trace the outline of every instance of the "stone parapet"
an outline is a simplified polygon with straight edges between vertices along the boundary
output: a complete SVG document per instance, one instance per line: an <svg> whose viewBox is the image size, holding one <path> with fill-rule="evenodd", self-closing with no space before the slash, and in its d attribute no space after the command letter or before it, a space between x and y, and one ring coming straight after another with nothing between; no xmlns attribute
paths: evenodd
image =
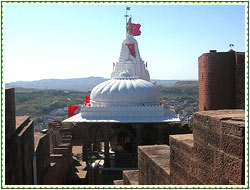
<svg viewBox="0 0 250 190"><path fill-rule="evenodd" d="M30 120L29 117L23 117L19 116L14 120L17 120L17 126L13 126L19 130L15 130L14 135L9 141L6 145L5 154L5 173L6 179L5 177L6 184L11 185L22 184L22 185L26 184L29 185L33 184L33 179L32 170L33 172L32 164L32 160L34 153L34 127L33 120Z"/></svg>
<svg viewBox="0 0 250 190"><path fill-rule="evenodd" d="M193 150L194 144L193 139L193 135L191 134L187 134L185 135L171 135L170 138L170 170L171 184L176 185L181 185L179 184L188 185L199 185L203 183L197 179L192 173Z"/></svg>
<svg viewBox="0 0 250 190"><path fill-rule="evenodd" d="M244 110L217 110L215 111L206 111L195 113L194 118L193 136L194 140L194 149L193 156L194 158L192 167L194 175L197 174L197 178L205 184L244 184L244 168L245 160L244 162L245 138L245 114Z"/></svg>
<svg viewBox="0 0 250 190"><path fill-rule="evenodd" d="M245 184L245 156L245 114L244 110L217 110L215 111L206 111L195 113L194 117L193 134L175 135L170 135L169 137L170 141L169 146L165 145L158 145L138 146L138 184L141 185L221 185L241 185ZM123 177L123 184L131 184L129 173L125 170Z"/></svg>
<svg viewBox="0 0 250 190"><path fill-rule="evenodd" d="M170 184L170 150L169 146L165 145L152 145L148 146L139 146L138 149L138 184L141 185L166 185Z"/></svg>
<svg viewBox="0 0 250 190"><path fill-rule="evenodd" d="M36 132L34 136L35 138L35 147L36 159L37 177L37 184L43 184L45 172L46 170L49 166L50 165L49 160L50 153L49 146L49 135L47 134L37 133Z"/></svg>

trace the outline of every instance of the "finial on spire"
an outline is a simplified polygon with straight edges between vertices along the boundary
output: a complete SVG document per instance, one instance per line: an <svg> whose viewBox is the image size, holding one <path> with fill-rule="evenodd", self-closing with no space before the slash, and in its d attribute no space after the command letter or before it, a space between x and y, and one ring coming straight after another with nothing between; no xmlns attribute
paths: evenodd
<svg viewBox="0 0 250 190"><path fill-rule="evenodd" d="M234 44L229 44L229 46L231 49L232 50L233 50Z"/></svg>
<svg viewBox="0 0 250 190"><path fill-rule="evenodd" d="M127 32L127 19L129 16L127 13L128 9L129 11L131 7L126 6L126 15L123 16L126 17L126 34Z"/></svg>

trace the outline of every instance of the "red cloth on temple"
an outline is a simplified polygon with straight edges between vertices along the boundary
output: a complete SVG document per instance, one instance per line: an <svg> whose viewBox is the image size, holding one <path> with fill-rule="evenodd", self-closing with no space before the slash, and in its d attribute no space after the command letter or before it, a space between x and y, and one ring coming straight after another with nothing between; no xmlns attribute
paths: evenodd
<svg viewBox="0 0 250 190"><path fill-rule="evenodd" d="M86 104L89 103L90 103L90 97L88 96L86 96Z"/></svg>
<svg viewBox="0 0 250 190"><path fill-rule="evenodd" d="M78 108L78 106L73 106L69 105L68 108L68 118L72 117L73 116L77 114L75 113L74 113Z"/></svg>
<svg viewBox="0 0 250 190"><path fill-rule="evenodd" d="M141 34L140 28L141 26L142 25L138 24L131 23L131 18L130 18L127 24L127 33L129 33L133 35L133 36L137 36Z"/></svg>
<svg viewBox="0 0 250 190"><path fill-rule="evenodd" d="M136 58L135 52L135 48L134 44L125 44L128 46L130 54L134 57Z"/></svg>
<svg viewBox="0 0 250 190"><path fill-rule="evenodd" d="M141 25L139 24L135 24L131 23L132 29L131 27L131 32L133 36L139 36L141 33L140 29Z"/></svg>

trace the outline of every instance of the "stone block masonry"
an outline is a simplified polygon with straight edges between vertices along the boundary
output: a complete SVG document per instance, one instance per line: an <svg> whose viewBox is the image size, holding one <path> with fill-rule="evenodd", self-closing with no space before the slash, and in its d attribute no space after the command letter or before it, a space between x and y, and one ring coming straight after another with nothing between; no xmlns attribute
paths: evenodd
<svg viewBox="0 0 250 190"><path fill-rule="evenodd" d="M194 115L194 119L193 136L194 140L193 161L194 168L197 168L200 172L197 178L205 184L244 184L244 164L245 134L245 114L244 110L219 110L215 111L207 111L199 112ZM210 178L205 177L205 173L203 176L202 170L207 171L207 174L213 173ZM201 131L203 131L202 136Z"/></svg>
<svg viewBox="0 0 250 190"><path fill-rule="evenodd" d="M139 185L166 185L170 184L170 176L169 169L170 171L169 162L169 153L170 151L169 146L165 145L150 145L148 146L139 146L138 149L138 181Z"/></svg>
<svg viewBox="0 0 250 190"><path fill-rule="evenodd" d="M175 135L170 135L170 145L158 145L138 146L138 184L141 185L221 185L245 185L245 159L244 155L245 145L245 114L244 110L236 109L238 110L226 110L204 111L195 113L194 117L193 134ZM128 175L125 172L123 184L130 184Z"/></svg>

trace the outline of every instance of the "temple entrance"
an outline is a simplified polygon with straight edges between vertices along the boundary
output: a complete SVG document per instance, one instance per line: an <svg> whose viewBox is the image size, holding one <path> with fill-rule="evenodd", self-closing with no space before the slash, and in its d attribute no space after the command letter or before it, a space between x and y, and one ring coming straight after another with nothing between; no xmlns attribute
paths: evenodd
<svg viewBox="0 0 250 190"><path fill-rule="evenodd" d="M112 149L115 153L114 158L114 166L117 168L136 168L137 166L137 154L136 139L135 132L134 128L130 125L120 125L118 126L114 126L113 129L113 133L110 139Z"/></svg>

